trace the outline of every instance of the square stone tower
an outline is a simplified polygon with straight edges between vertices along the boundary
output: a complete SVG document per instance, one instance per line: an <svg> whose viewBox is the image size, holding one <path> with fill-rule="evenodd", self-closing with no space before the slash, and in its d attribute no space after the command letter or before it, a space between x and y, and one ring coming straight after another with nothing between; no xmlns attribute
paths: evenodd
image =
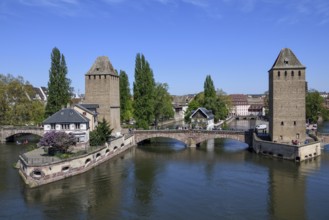
<svg viewBox="0 0 329 220"><path fill-rule="evenodd" d="M115 71L108 57L102 56L97 58L95 62L90 69L85 75L85 99L84 103L93 104L98 104L100 108L96 110L99 112L98 118L100 122L104 118L109 122L111 126L114 130L114 132L121 132L120 119L120 110L119 77Z"/></svg>
<svg viewBox="0 0 329 220"><path fill-rule="evenodd" d="M305 68L289 48L282 49L269 72L269 131L272 142L273 141L281 143L291 143L294 141L303 142L306 138L306 126L305 99L306 93Z"/></svg>

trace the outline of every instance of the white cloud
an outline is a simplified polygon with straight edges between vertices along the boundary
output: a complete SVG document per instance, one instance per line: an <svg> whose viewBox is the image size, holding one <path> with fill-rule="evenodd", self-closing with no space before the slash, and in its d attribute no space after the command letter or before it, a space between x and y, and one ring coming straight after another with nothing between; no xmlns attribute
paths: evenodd
<svg viewBox="0 0 329 220"><path fill-rule="evenodd" d="M201 7L205 7L209 6L209 2L206 0L182 0L182 2L183 2L194 5L195 6Z"/></svg>

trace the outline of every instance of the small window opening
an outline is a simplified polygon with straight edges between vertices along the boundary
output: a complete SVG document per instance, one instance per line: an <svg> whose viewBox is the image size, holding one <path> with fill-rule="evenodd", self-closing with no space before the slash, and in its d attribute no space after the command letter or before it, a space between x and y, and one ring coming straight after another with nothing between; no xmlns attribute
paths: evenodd
<svg viewBox="0 0 329 220"><path fill-rule="evenodd" d="M278 73L278 77L280 77L280 70Z"/></svg>
<svg viewBox="0 0 329 220"><path fill-rule="evenodd" d="M291 74L292 77L294 77L294 71L292 71Z"/></svg>
<svg viewBox="0 0 329 220"><path fill-rule="evenodd" d="M284 122L282 120L281 122L281 126L284 126Z"/></svg>
<svg viewBox="0 0 329 220"><path fill-rule="evenodd" d="M297 124L295 120L294 122L294 126L298 125Z"/></svg>
<svg viewBox="0 0 329 220"><path fill-rule="evenodd" d="M287 77L287 71L285 71L284 75L285 73L285 77Z"/></svg>

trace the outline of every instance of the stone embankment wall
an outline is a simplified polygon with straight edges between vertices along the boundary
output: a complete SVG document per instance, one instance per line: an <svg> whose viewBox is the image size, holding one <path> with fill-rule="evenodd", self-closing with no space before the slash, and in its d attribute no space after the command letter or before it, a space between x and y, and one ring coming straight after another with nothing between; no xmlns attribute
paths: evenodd
<svg viewBox="0 0 329 220"><path fill-rule="evenodd" d="M121 137L113 140L105 146L87 154L81 155L81 156L64 160L59 160L52 162L46 162L37 164L29 163L28 158L21 156L19 157L18 166L19 172L26 184L27 184L31 187L35 187L41 185L53 182L59 180L85 172L102 163L125 151L134 145L134 135L129 137Z"/></svg>
<svg viewBox="0 0 329 220"><path fill-rule="evenodd" d="M265 141L260 139L254 134L252 149L257 153L269 156L285 159L297 161L301 161L317 157L317 156L321 155L321 143L319 142L313 142L306 144L299 145L285 144L267 141Z"/></svg>

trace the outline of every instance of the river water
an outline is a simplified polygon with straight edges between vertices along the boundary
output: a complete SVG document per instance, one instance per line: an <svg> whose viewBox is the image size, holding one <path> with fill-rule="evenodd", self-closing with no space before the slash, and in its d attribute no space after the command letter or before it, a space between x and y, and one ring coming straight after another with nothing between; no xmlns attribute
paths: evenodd
<svg viewBox="0 0 329 220"><path fill-rule="evenodd" d="M328 144L323 150L320 158L298 164L294 162L265 158L246 151L247 146L243 143L227 139L210 140L203 143L200 148L187 148L179 142L168 139L154 139L152 143L145 144L131 149L110 161L106 162L84 174L73 177L36 188L30 189L24 183L13 166L20 154L27 150L27 145L0 144L0 219L21 219L25 218L38 219L329 219L329 148Z"/></svg>

